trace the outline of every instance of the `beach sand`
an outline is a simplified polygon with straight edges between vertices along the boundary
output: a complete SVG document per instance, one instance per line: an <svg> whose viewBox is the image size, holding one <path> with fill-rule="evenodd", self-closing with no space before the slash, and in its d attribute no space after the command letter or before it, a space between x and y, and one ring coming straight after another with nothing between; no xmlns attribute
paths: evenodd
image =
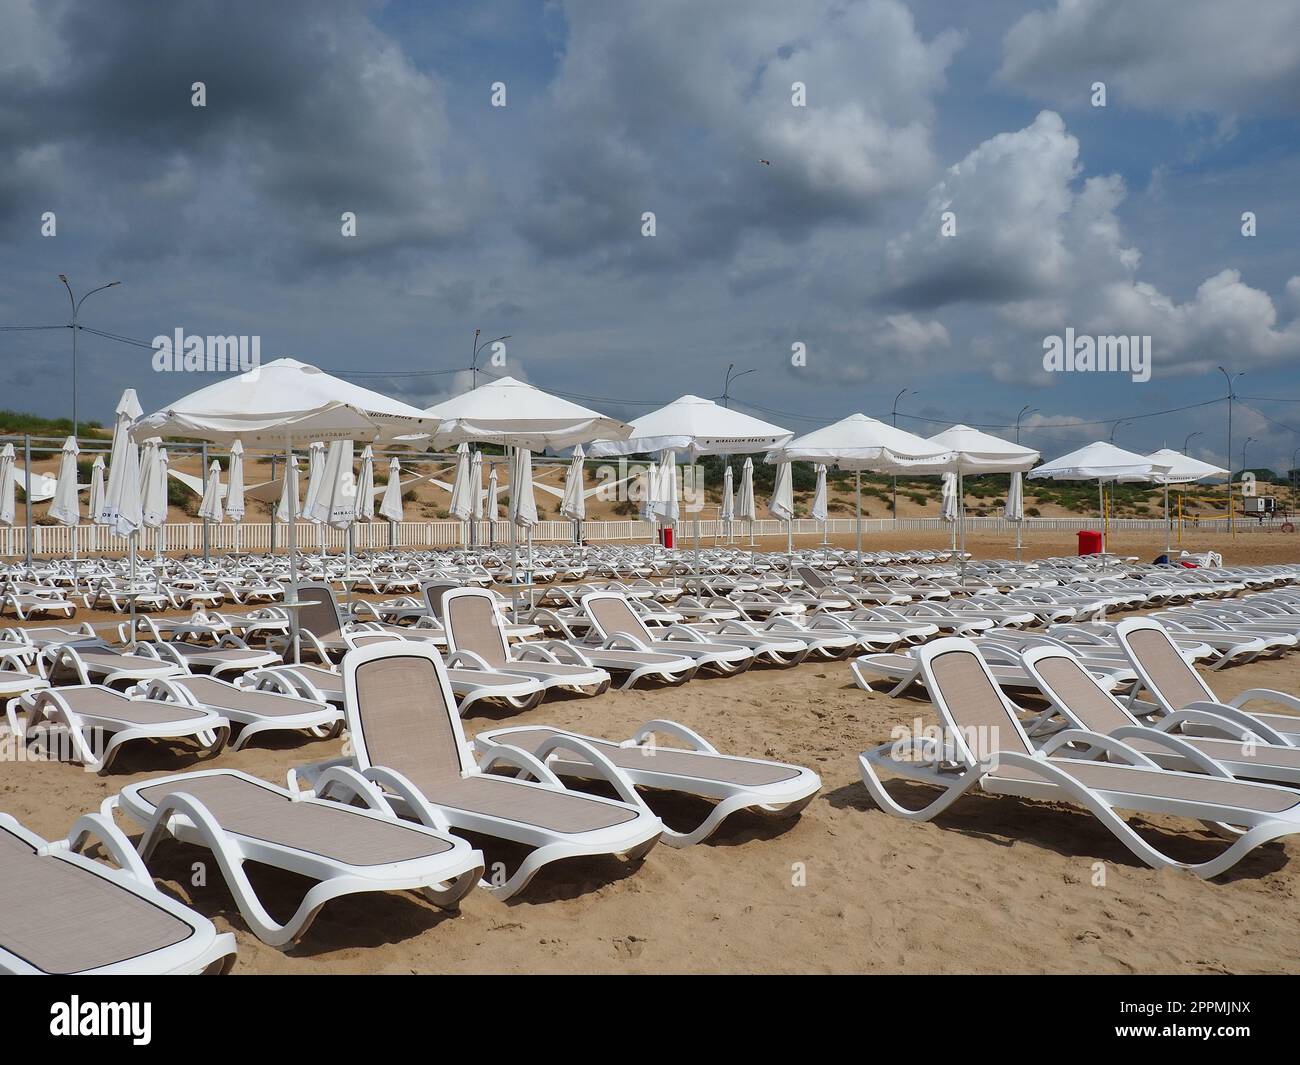
<svg viewBox="0 0 1300 1065"><path fill-rule="evenodd" d="M611 859L578 859L548 867L523 894L504 904L476 890L452 917L409 895L353 897L328 904L300 946L286 952L264 946L248 932L206 851L169 841L160 847L152 867L167 889L238 936L237 973L1093 972L1299 972L1300 841L1266 845L1215 882L1144 866L1079 808L972 793L932 823L916 824L890 817L875 807L858 779L857 754L917 717L934 722L926 699L892 699L855 688L845 662L807 663L786 671L758 667L737 678L698 679L678 689L613 692L592 700L559 696L522 715L471 711L465 723L470 734L507 722L552 724L622 740L648 719L667 716L691 726L725 752L769 757L811 766L823 777L823 791L794 823L745 814L732 818L710 842L681 851L660 845L637 867ZM75 819L126 783L185 769L229 766L281 782L291 766L338 755L344 742L274 741L200 764L183 751L146 747L125 753L108 779L58 764L10 763L0 773L0 809L53 839L63 836ZM1300 656L1204 674L1221 697L1255 686L1300 691ZM1184 859L1203 860L1224 846L1199 825L1163 817L1138 817L1133 824ZM255 868L251 875L274 913L287 917L307 885L286 874ZM654 798L652 804L678 826L700 811L691 803ZM919 806L921 790L898 784L894 795ZM487 858L518 860L487 844ZM194 870L206 867L207 884L194 887ZM1294 557L1287 542L1273 558Z"/></svg>

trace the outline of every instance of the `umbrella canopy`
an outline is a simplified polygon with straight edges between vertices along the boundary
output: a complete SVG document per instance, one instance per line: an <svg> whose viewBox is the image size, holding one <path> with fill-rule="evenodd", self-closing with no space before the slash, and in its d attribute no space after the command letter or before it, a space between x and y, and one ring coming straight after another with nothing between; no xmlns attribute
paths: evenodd
<svg viewBox="0 0 1300 1065"><path fill-rule="evenodd" d="M221 522L223 517L222 498L223 493L220 477L220 463L214 458L210 464L208 482L203 495L198 512L199 517L212 522Z"/></svg>
<svg viewBox="0 0 1300 1065"><path fill-rule="evenodd" d="M1037 467L1028 474L1031 479L1088 480L1130 482L1148 482L1167 472L1170 466L1166 463L1154 463L1146 457L1126 450L1104 441L1096 441L1066 455Z"/></svg>
<svg viewBox="0 0 1300 1065"><path fill-rule="evenodd" d="M435 425L424 420L417 408L337 378L316 367L287 357L261 365L245 374L224 379L181 398L141 420L134 430L137 440L156 435L191 436L231 445L238 438L251 445L283 446L335 439L414 439L428 434Z"/></svg>
<svg viewBox="0 0 1300 1065"><path fill-rule="evenodd" d="M792 520L794 516L794 509L791 466L789 461L777 463L773 492L768 508L770 513L779 520L786 521Z"/></svg>
<svg viewBox="0 0 1300 1065"><path fill-rule="evenodd" d="M1230 471L1184 455L1172 449L1164 448L1146 457L1155 467L1167 467L1167 473L1156 469L1153 479L1156 483L1174 485L1192 483L1212 476L1226 476Z"/></svg>
<svg viewBox="0 0 1300 1065"><path fill-rule="evenodd" d="M736 508L733 488L733 470L728 464L724 471L724 478L719 518L723 521L734 521Z"/></svg>
<svg viewBox="0 0 1300 1065"><path fill-rule="evenodd" d="M679 512L677 497L677 472L674 452L670 448L662 451L657 466L649 468L646 475L646 495L641 509L646 520L653 520L665 525L672 525L678 520Z"/></svg>
<svg viewBox="0 0 1300 1065"><path fill-rule="evenodd" d="M689 452L692 459L704 454L735 454L765 451L788 442L793 435L785 429L694 395L685 395L667 405L633 420L630 425L631 435L625 439L597 440L590 449L592 457L633 454L671 450Z"/></svg>
<svg viewBox="0 0 1300 1065"><path fill-rule="evenodd" d="M298 515L299 477L297 456L293 455L288 460L284 474L281 479L281 492L275 513L276 520L288 524L293 522Z"/></svg>
<svg viewBox="0 0 1300 1065"><path fill-rule="evenodd" d="M400 479L401 470L398 458L394 457L390 459L388 481L384 491L379 509L380 515L391 522L399 523L403 521L404 517Z"/></svg>
<svg viewBox="0 0 1300 1065"><path fill-rule="evenodd" d="M584 483L584 450L580 444L574 450L571 462L566 475L565 490L560 509L562 515L574 521L582 521L586 518Z"/></svg>
<svg viewBox="0 0 1300 1065"><path fill-rule="evenodd" d="M79 524L81 516L77 480L77 457L80 449L74 436L68 436L62 448L54 498L49 508L49 516L64 526L75 526Z"/></svg>
<svg viewBox="0 0 1300 1065"><path fill-rule="evenodd" d="M165 524L167 516L167 454L158 437L150 437L145 443L140 463L140 490L141 520L143 525L150 528L157 528Z"/></svg>
<svg viewBox="0 0 1300 1065"><path fill-rule="evenodd" d="M757 521L757 510L753 487L753 462L751 458L746 458L742 470L741 486L736 503L736 519L752 522Z"/></svg>
<svg viewBox="0 0 1300 1065"><path fill-rule="evenodd" d="M134 389L126 389L117 405L114 433L110 450L109 474L102 514L97 520L110 527L116 535L126 537L138 531L142 523L142 512L140 490L140 465L139 450L131 435L131 425L143 413Z"/></svg>
<svg viewBox="0 0 1300 1065"><path fill-rule="evenodd" d="M451 517L461 521L469 520L473 515L474 506L473 497L477 491L477 485L471 483L471 459L469 445L463 441L457 448L457 461L449 511Z"/></svg>
<svg viewBox="0 0 1300 1065"><path fill-rule="evenodd" d="M226 514L233 522L241 522L246 512L244 496L243 461L243 444L237 439L231 447L229 467L229 481L225 504Z"/></svg>
<svg viewBox="0 0 1300 1065"><path fill-rule="evenodd" d="M1004 513L1005 519L1012 522L1022 522L1024 518L1022 476L1018 471L1012 474Z"/></svg>
<svg viewBox="0 0 1300 1065"><path fill-rule="evenodd" d="M476 449L472 454L470 479L473 490L473 504L472 517L476 522L484 517L484 490L482 486L482 453Z"/></svg>
<svg viewBox="0 0 1300 1065"><path fill-rule="evenodd" d="M963 474L974 475L993 473L1026 472L1042 457L1038 451L1002 439L964 425L959 424L929 438L929 443L940 449L951 451L954 456L954 467L959 466Z"/></svg>
<svg viewBox="0 0 1300 1065"><path fill-rule="evenodd" d="M531 451L525 447L518 447L515 453L512 469L508 518L513 525L526 530L534 527L538 521L533 484Z"/></svg>
<svg viewBox="0 0 1300 1065"><path fill-rule="evenodd" d="M766 461L773 464L788 461L808 461L834 464L845 470L869 470L880 473L915 473L938 472L953 463L952 452L913 434L861 414L853 414L837 422L792 440L768 453Z"/></svg>
<svg viewBox="0 0 1300 1065"><path fill-rule="evenodd" d="M15 518L16 508L15 480L14 476L15 456L13 445L7 442L0 451L0 524L12 526Z"/></svg>
<svg viewBox="0 0 1300 1065"><path fill-rule="evenodd" d="M105 495L104 488L104 477L105 463L102 455L97 455L92 463L87 516L89 520L98 522L103 509Z"/></svg>
<svg viewBox="0 0 1300 1065"><path fill-rule="evenodd" d="M510 377L504 377L426 409L424 416L439 423L432 443L437 448L466 441L482 441L536 450L565 448L600 438L623 439L632 431L630 426Z"/></svg>
<svg viewBox="0 0 1300 1065"><path fill-rule="evenodd" d="M375 497L373 471L373 451L371 445L367 444L362 450L360 471L358 477L356 494L357 518L368 521L373 520L375 513Z"/></svg>
<svg viewBox="0 0 1300 1065"><path fill-rule="evenodd" d="M956 522L958 514L958 493L957 476L955 472L945 472L942 478L941 503L941 519L948 522Z"/></svg>
<svg viewBox="0 0 1300 1065"><path fill-rule="evenodd" d="M825 464L816 464L816 485L811 512L812 518L818 521L827 521L828 515L827 468Z"/></svg>
<svg viewBox="0 0 1300 1065"><path fill-rule="evenodd" d="M330 443L327 455L322 464L317 490L313 498L309 485L309 501L305 509L305 516L321 524L344 530L356 520L357 498L357 484L353 470L354 458L354 446L352 440L335 440Z"/></svg>

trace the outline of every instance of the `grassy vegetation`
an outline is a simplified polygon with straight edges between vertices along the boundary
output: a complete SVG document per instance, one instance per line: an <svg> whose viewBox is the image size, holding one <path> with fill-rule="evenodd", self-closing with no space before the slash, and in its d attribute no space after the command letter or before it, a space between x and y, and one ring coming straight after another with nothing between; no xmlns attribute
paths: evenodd
<svg viewBox="0 0 1300 1065"><path fill-rule="evenodd" d="M36 436L66 436L72 433L72 419L64 418L53 419L5 409L0 411L0 433L9 434L30 434ZM78 428L81 435L99 436L103 434L103 429L100 423L92 421L81 421Z"/></svg>

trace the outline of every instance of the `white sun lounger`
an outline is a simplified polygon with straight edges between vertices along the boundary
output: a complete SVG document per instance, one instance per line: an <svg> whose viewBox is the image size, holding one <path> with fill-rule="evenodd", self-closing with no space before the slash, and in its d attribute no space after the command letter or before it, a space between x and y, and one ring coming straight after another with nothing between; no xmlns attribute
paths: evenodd
<svg viewBox="0 0 1300 1065"><path fill-rule="evenodd" d="M209 920L161 892L125 836L111 821L95 813L81 817L66 840L48 841L26 829L12 817L0 813L0 958L0 974L41 975L182 975L229 972L235 960L236 942L230 933L219 934ZM93 838L118 865L118 869L85 857L77 851Z"/></svg>
<svg viewBox="0 0 1300 1065"><path fill-rule="evenodd" d="M552 771L522 751L501 747L478 763L466 741L445 669L434 649L411 643L391 642L354 650L345 658L346 712L352 747L350 765L369 782L381 789L399 812L428 825L484 834L532 848L513 874L500 873L482 885L501 899L520 892L543 866L562 859L587 855L623 855L633 861L645 856L659 838L664 826L634 790L612 767L607 778L624 802L567 790ZM331 762L291 773L290 787L301 777L313 783L316 794L350 798L348 781L321 777ZM532 775L534 780L494 775L487 771L499 765ZM603 757L593 751L583 751L599 765Z"/></svg>
<svg viewBox="0 0 1300 1065"><path fill-rule="evenodd" d="M1077 729L1064 730L1036 751L1007 699L970 640L948 637L919 648L928 690L945 727L945 742L937 745L928 736L888 742L859 755L863 783L883 811L911 820L931 820L976 786L987 793L1055 801L1074 801L1089 810L1131 853L1153 868L1180 867L1207 878L1221 874L1263 843L1300 832L1300 794L1287 788L1160 769L1155 762L1116 739ZM1230 845L1216 857L1196 864L1176 859L1148 843L1116 813L1116 809L1181 816L1213 825L1241 827ZM925 806L914 810L898 803L884 787L878 769L941 788L941 794ZM1107 763L1052 756L1067 744L1087 744L1104 749L1113 761Z"/></svg>
<svg viewBox="0 0 1300 1065"><path fill-rule="evenodd" d="M138 848L145 863L165 836L210 849L245 921L260 939L278 948L301 940L325 903L341 896L376 892L417 891L441 908L454 909L483 873L483 856L465 841L447 834L445 823L424 827L400 821L378 790L341 766L320 776L321 786L341 779L367 808L347 806L291 791L239 771L220 769L163 777L130 785L104 803L106 816L115 806L145 829ZM267 911L243 870L247 861L284 869L315 881L290 919L280 922Z"/></svg>

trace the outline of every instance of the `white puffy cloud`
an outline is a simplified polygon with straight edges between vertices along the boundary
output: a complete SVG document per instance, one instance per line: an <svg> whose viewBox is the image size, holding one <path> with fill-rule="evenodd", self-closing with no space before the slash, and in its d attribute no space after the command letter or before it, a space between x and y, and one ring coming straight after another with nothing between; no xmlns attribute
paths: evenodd
<svg viewBox="0 0 1300 1065"><path fill-rule="evenodd" d="M1243 111L1290 112L1300 103L1300 5L1293 0L1253 0L1248 4L1208 0L1059 0L1053 5L1024 15L1007 31L999 78L1028 92L1064 105L1086 106L1093 81L1106 82L1109 106L1130 106L1159 113L1229 115Z"/></svg>

